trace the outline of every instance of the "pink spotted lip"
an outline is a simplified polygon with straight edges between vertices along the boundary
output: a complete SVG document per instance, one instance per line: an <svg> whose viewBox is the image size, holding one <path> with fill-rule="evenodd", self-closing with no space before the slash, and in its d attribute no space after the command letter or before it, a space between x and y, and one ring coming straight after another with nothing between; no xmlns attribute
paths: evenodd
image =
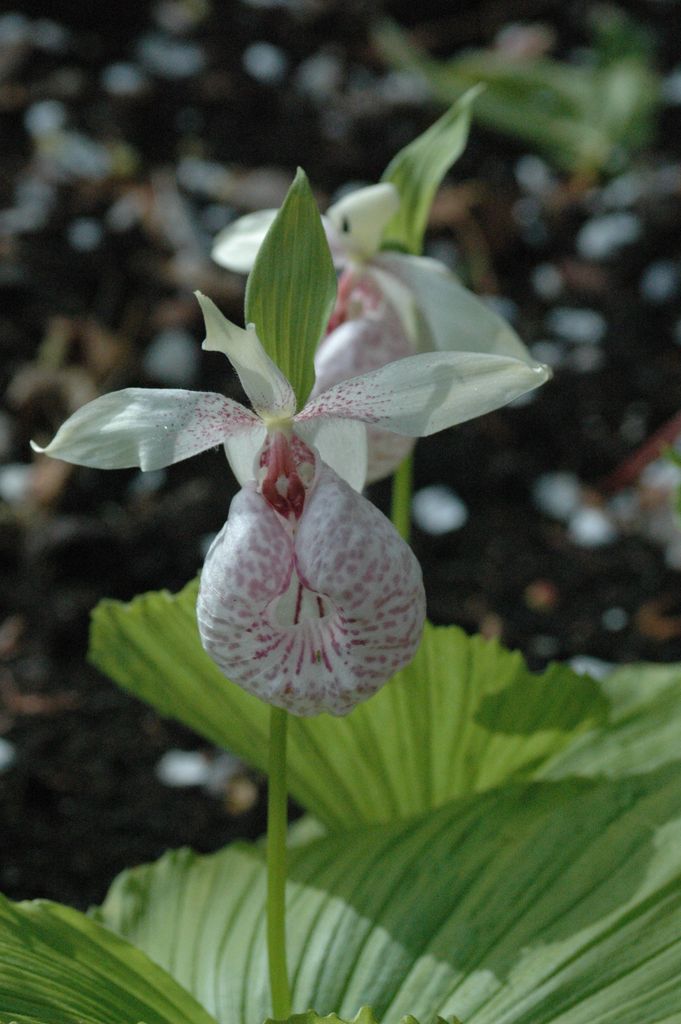
<svg viewBox="0 0 681 1024"><path fill-rule="evenodd" d="M197 607L199 631L204 648L229 679L257 697L302 717L324 712L341 716L372 695L400 668L411 660L418 646L425 615L425 599L421 571L415 556L383 515L321 462L294 532L252 484L246 486L234 497L227 522L209 550L203 569Z"/></svg>

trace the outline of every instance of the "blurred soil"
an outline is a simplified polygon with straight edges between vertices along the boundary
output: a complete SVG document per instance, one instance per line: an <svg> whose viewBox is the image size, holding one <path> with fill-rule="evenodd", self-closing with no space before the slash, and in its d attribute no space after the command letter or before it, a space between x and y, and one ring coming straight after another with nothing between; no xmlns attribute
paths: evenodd
<svg viewBox="0 0 681 1024"><path fill-rule="evenodd" d="M385 69L371 45L368 26L379 5L318 0L209 4L167 0L154 4L26 4L0 19L0 254L0 374L5 397L0 423L0 889L13 897L47 896L83 907L101 898L115 872L183 843L204 851L263 830L261 780L222 760L198 738L123 694L85 663L89 611L102 596L128 599L147 589L178 589L198 571L208 540L223 524L235 487L223 455L215 450L159 473L102 473L31 457L29 439L46 442L69 412L101 392L127 386L189 387L240 396L237 383L221 357L200 352L201 324L193 289L209 293L233 320L242 316L243 281L209 262L210 237L235 215L280 203L296 164L304 165L324 206L343 184L375 181L393 154L438 116L421 83ZM413 545L424 566L431 619L499 637L540 669L551 659L586 655L606 661L681 660L681 545L671 509L673 474L644 447L660 428L671 444L681 425L666 426L681 409L681 110L679 97L663 105L655 143L609 183L569 179L516 143L477 128L434 208L427 250L457 269L474 289L493 298L538 356L554 365L555 379L530 399L419 444L415 469L419 503ZM448 3L387 4L385 10L447 54L465 46L490 45L508 22L541 22L554 30L554 54L570 59L585 43L583 26L589 4L490 2L460 5L456 19ZM675 72L673 10L651 2L627 5L651 28L661 76ZM164 753L195 752L187 785L169 785L159 766ZM371 494L386 509L390 486L381 484Z"/></svg>

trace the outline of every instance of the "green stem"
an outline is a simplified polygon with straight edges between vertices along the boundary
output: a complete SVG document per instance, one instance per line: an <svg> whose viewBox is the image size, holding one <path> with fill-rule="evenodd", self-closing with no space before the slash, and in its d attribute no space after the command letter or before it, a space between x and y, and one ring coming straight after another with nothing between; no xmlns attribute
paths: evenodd
<svg viewBox="0 0 681 1024"><path fill-rule="evenodd" d="M285 710L272 706L270 710L270 734L268 802L267 861L267 938L270 985L273 1017L278 1020L285 1020L291 1015L291 1002L286 959L286 933L285 910L287 812L286 755L287 724L288 716Z"/></svg>
<svg viewBox="0 0 681 1024"><path fill-rule="evenodd" d="M413 454L409 454L402 462L393 476L391 518L393 524L400 535L405 541L409 542L410 535L412 486L413 480Z"/></svg>

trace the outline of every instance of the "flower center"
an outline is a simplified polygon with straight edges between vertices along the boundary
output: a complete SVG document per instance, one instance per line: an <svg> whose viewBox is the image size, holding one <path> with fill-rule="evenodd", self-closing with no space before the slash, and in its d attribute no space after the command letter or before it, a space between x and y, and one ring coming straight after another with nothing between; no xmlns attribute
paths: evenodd
<svg viewBox="0 0 681 1024"><path fill-rule="evenodd" d="M306 491L310 484L314 473L314 457L312 452L302 440L294 435L290 436L281 430L276 430L269 434L260 454L261 477L259 488L264 498L278 514L291 523L295 523L302 517Z"/></svg>

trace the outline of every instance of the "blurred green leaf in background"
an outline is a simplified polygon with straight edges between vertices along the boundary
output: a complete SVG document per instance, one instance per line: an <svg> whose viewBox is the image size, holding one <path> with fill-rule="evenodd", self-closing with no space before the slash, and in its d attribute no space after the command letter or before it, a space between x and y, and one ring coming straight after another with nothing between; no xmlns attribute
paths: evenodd
<svg viewBox="0 0 681 1024"><path fill-rule="evenodd" d="M487 86L476 99L475 112L479 122L492 130L505 133L542 152L555 166L580 178L622 171L636 152L649 143L654 133L656 111L660 95L659 80L652 63L652 43L648 33L620 9L608 6L595 7L590 18L591 46L584 51L584 63L571 63L545 56L520 56L493 49L466 50L459 55L442 60L431 57L412 42L407 33L390 21L379 24L373 38L383 58L394 67L419 73L429 85L434 98L448 105L477 83Z"/></svg>

